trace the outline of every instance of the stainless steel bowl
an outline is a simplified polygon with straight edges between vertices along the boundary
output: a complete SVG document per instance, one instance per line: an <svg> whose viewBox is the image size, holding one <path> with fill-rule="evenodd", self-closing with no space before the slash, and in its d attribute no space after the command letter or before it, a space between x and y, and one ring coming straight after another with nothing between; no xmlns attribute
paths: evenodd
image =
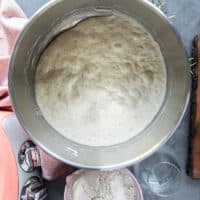
<svg viewBox="0 0 200 200"><path fill-rule="evenodd" d="M141 160L153 153L159 147L171 136L180 122L186 109L187 103L189 100L190 82L185 51L179 38L174 30L164 15L147 1L135 0L81 0L77 1L71 0L57 0L49 3L34 15L24 29L19 37L13 52L9 72L9 86L12 103L19 121L24 129L32 138L37 143L48 153L66 163L80 167L100 169L116 168L129 165ZM126 142L118 145L103 147L93 147L81 145L68 140L51 127L42 116L35 99L34 88L34 81L36 65L38 59L41 53L52 38L60 32L75 24L85 17L100 15L109 15L114 12L123 13L140 21L152 34L155 39L160 45L167 67L167 89L165 99L160 111L146 129L137 136Z"/></svg>

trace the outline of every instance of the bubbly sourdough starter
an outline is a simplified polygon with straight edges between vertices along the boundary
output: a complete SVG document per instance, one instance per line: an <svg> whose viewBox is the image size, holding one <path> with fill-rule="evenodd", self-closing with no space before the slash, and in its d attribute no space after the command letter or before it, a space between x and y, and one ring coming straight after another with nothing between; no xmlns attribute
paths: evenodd
<svg viewBox="0 0 200 200"><path fill-rule="evenodd" d="M159 46L154 40L144 27L134 20L120 16L111 16L109 17L96 17L88 19L80 23L75 27L61 34L54 40L49 45L42 55L37 66L35 90L37 102L44 117L52 127L69 139L82 144L93 146L104 146L116 144L126 141L136 135L141 131L152 121L159 109L163 101L166 88L166 75L165 64Z"/></svg>

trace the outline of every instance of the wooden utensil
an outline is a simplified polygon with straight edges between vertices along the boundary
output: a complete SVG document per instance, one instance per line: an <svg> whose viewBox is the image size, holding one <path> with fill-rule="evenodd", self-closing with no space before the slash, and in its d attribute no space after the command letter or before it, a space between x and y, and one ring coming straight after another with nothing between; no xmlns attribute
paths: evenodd
<svg viewBox="0 0 200 200"><path fill-rule="evenodd" d="M190 125L189 146L189 156L187 169L188 175L192 177L193 178L200 178L200 35L196 36L193 43L192 58L191 70L192 78L192 86L191 107L191 115Z"/></svg>

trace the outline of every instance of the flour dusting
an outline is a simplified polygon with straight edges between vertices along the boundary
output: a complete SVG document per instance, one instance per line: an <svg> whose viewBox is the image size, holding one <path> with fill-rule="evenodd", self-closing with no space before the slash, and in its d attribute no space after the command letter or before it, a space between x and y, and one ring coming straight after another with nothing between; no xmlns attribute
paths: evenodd
<svg viewBox="0 0 200 200"><path fill-rule="evenodd" d="M68 196L64 198L71 200L140 200L139 195L140 197L139 191L134 180L130 174L131 173L127 170L120 170L108 171L102 172L104 171L90 170L86 170L81 173L75 177L72 173L71 177L72 176L71 180L66 182L71 182L67 184Z"/></svg>

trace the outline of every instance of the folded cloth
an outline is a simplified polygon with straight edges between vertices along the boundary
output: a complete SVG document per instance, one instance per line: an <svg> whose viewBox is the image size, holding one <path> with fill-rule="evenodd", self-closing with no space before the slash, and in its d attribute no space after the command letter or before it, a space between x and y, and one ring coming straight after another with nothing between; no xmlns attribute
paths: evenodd
<svg viewBox="0 0 200 200"><path fill-rule="evenodd" d="M0 200L18 200L18 189L19 185L18 180L18 174L15 157L13 151L13 149L9 140L2 127L0 125ZM6 111L4 112L0 112L0 122L1 124L4 118L5 117L11 113Z"/></svg>
<svg viewBox="0 0 200 200"><path fill-rule="evenodd" d="M8 67L9 61L13 46L16 40L16 38L22 28L26 22L27 20L24 14L15 2L16 1L10 0L0 0L0 109L6 109L11 110L11 106L10 99L8 94L7 79Z"/></svg>
<svg viewBox="0 0 200 200"><path fill-rule="evenodd" d="M7 110L12 111L11 103L8 92L8 79L7 81L8 67L10 58L14 44L19 33L27 21L26 16L14 0L0 0L0 111L4 111ZM70 173L74 168L68 166L53 158L47 154L38 147L40 154L40 160L42 171L43 177L49 180L56 178L62 174L66 173ZM5 151L2 149L0 145L0 151Z"/></svg>
<svg viewBox="0 0 200 200"><path fill-rule="evenodd" d="M43 173L43 177L48 180L51 180L57 178L61 175L66 175L66 176L70 174L76 170L75 168L65 164L55 159L51 156L50 156L44 152L41 148L38 148L39 152L40 152L40 156L41 160L40 160Z"/></svg>

